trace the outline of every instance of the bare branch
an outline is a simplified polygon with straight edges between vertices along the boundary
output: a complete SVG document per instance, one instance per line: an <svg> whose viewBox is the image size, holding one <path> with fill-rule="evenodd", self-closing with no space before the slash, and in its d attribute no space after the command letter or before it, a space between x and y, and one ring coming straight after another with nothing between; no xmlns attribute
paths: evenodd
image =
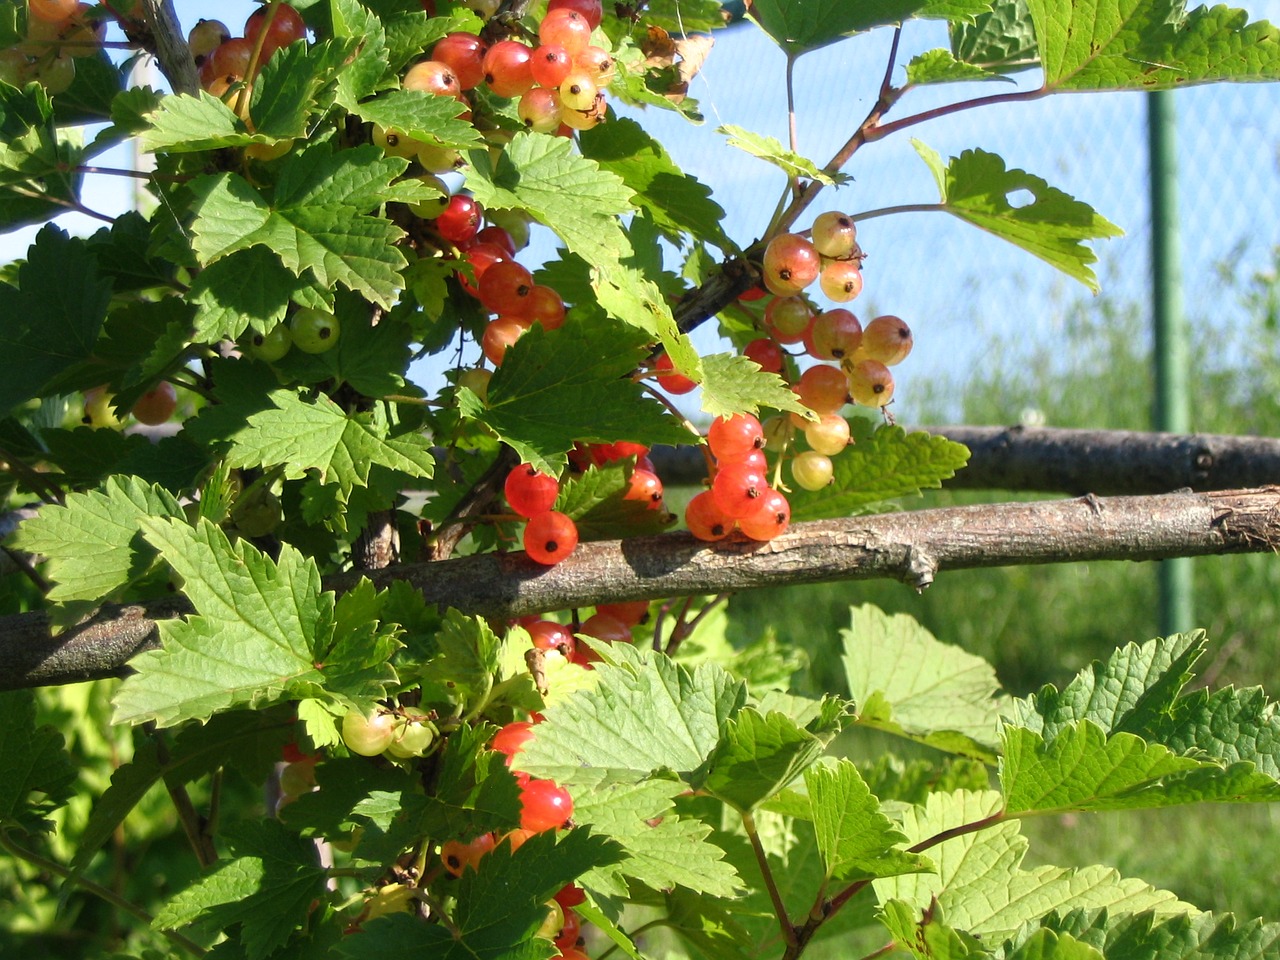
<svg viewBox="0 0 1280 960"><path fill-rule="evenodd" d="M174 8L172 0L143 0L144 18L154 40L156 57L162 72L169 81L175 92L196 95L200 88L197 71Z"/></svg>
<svg viewBox="0 0 1280 960"><path fill-rule="evenodd" d="M605 602L711 594L768 586L893 577L923 590L940 570L1097 560L1153 560L1179 556L1274 551L1280 543L1280 485L1260 489L1100 499L1091 495L1082 499L950 508L797 524L770 544L735 539L707 545L684 533L584 544L565 562L547 569L518 554L488 554L389 568L367 574L380 587L402 579L420 590L428 602L498 619ZM0 618L0 690L58 683L121 672L129 656L153 640L154 619L179 614L181 601L172 600L105 611L93 622L53 638L43 613ZM358 574L327 578L325 586L339 591L353 586Z"/></svg>
<svg viewBox="0 0 1280 960"><path fill-rule="evenodd" d="M1090 493L1109 496L1165 493L1188 488L1199 491L1240 489L1280 482L1280 439L1206 434L1189 435L1051 428L943 426L924 429L968 446L972 455L968 465L944 485L951 489L1016 490L1079 495ZM699 484L706 476L705 462L696 447L672 449L659 447L650 454L666 485Z"/></svg>

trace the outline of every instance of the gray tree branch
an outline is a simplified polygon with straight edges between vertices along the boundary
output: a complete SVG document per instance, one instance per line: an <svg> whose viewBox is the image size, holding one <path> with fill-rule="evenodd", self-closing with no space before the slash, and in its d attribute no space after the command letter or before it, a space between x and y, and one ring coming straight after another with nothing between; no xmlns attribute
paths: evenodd
<svg viewBox="0 0 1280 960"><path fill-rule="evenodd" d="M1109 496L1164 493L1185 488L1199 491L1241 489L1280 482L1280 438L1202 434L1183 435L1145 432L1023 427L941 426L922 428L970 447L972 456L967 466L944 485L948 488L980 489ZM666 485L693 485L706 478L705 460L695 447L658 448L650 455Z"/></svg>
<svg viewBox="0 0 1280 960"><path fill-rule="evenodd" d="M551 569L538 566L522 554L487 554L368 572L380 587L399 579L411 583L430 603L497 618L617 601L719 593L767 586L891 577L923 590L941 570L1096 560L1155 560L1178 556L1274 551L1280 543L1280 485L1261 489L1050 501L938 509L797 524L770 544L735 539L707 545L683 533L584 544L567 560ZM185 612L181 600L171 600L103 610L93 620L54 636L45 613L0 617L0 689L32 687L120 674L130 656L155 642L155 621ZM326 587L341 591L355 583L357 574L326 579Z"/></svg>

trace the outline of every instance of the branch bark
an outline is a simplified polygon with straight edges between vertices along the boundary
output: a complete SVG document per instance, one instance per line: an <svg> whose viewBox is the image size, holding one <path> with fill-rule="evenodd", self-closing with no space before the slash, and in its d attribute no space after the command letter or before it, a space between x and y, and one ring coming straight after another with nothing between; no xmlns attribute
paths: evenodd
<svg viewBox="0 0 1280 960"><path fill-rule="evenodd" d="M1260 489L1134 497L1098 498L948 508L797 524L770 544L735 539L707 545L683 533L584 544L567 560L552 568L540 567L522 554L490 554L395 567L366 574L380 587L403 579L421 591L428 602L496 618L616 601L710 594L769 586L875 578L895 578L923 590L940 570L1095 560L1154 560L1180 556L1274 551L1280 543L1280 485ZM119 674L132 654L155 642L155 621L184 612L182 601L172 600L104 610L93 621L53 637L46 614L29 614L0 618L0 689L31 687ZM354 585L357 573L325 579L325 587L341 591Z"/></svg>
<svg viewBox="0 0 1280 960"><path fill-rule="evenodd" d="M1202 491L1240 489L1280 482L1280 439L1244 436L1015 427L940 426L923 428L968 446L972 455L968 465L945 485L950 489L977 489L1116 496L1165 493L1183 489ZM706 478L705 460L696 448L658 448L650 454L665 485L697 485Z"/></svg>

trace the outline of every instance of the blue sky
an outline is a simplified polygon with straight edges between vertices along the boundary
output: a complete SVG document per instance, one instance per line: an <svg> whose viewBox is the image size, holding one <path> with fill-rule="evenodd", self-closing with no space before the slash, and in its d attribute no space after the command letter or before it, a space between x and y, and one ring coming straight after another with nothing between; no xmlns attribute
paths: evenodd
<svg viewBox="0 0 1280 960"><path fill-rule="evenodd" d="M974 146L1002 154L1010 167L1020 167L1094 206L1129 235L1097 246L1106 291L1145 300L1147 220L1144 96L1137 94L1057 96L1029 104L973 110L933 121L863 149L848 169L855 182L825 195L799 226L824 209L862 210L937 199L931 176L908 141L916 136L947 157ZM867 253L865 292L851 307L865 320L879 311L900 314L917 330L917 351L899 370L899 410L910 419L910 380L953 370L980 359L990 336L1040 341L1062 335L1062 304L1088 291L1027 254L942 214L913 214L867 221L859 230ZM1188 311L1232 323L1231 305L1219 304L1207 269L1241 241L1246 268L1264 269L1280 239L1280 85L1210 85L1179 92L1179 179ZM783 185L777 170L726 145L714 128L726 122L786 139L786 114L782 55L761 32L745 24L724 33L689 92L699 100L707 122L698 127L666 112L647 110L639 118L685 170L712 186L727 215L726 230L743 244L760 235ZM825 163L865 114L883 73L890 32L883 30L809 54L798 62L797 77L800 152ZM893 116L910 115L958 95L977 96L1007 88L984 85L920 90L905 99ZM110 214L124 211L130 202L128 189L116 178L97 178L85 191L88 205ZM908 23L899 62L947 41L941 23ZM217 15L236 31L256 3L230 0L217 4ZM34 229L0 237L0 256L21 257ZM1254 19L1280 19L1280 0L1241 3ZM185 25L210 12L209 3L175 0ZM545 236L521 259L531 264L553 251L553 239ZM98 224L71 215L61 221L68 230L89 232ZM695 336L703 352L722 348L707 328ZM1019 75L1022 88L1038 85L1037 71ZM127 165L130 156L103 159L104 164Z"/></svg>

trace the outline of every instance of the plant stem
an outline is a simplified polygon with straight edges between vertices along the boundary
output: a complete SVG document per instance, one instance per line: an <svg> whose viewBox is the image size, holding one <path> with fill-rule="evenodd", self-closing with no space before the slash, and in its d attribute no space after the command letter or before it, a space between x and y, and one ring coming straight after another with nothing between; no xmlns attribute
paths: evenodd
<svg viewBox="0 0 1280 960"><path fill-rule="evenodd" d="M915 204L903 204L884 207L849 215L850 219L856 222L860 222L884 216L902 213L921 212L944 212L948 209L941 203L917 203Z"/></svg>
<svg viewBox="0 0 1280 960"><path fill-rule="evenodd" d="M874 142L908 127L966 110L984 106L1008 103L1031 102L1042 98L1053 92L1050 88L1041 87L1035 90L998 94L941 106L882 125L877 123L864 132L864 142Z"/></svg>
<svg viewBox="0 0 1280 960"><path fill-rule="evenodd" d="M744 827L753 849L764 882L780 925L781 934L788 948L787 955L798 946L797 933L796 929L790 921L785 907L768 862L767 855L760 840L752 815L745 811L741 814Z"/></svg>
<svg viewBox="0 0 1280 960"><path fill-rule="evenodd" d="M900 24L895 30L879 95L876 102L852 136L836 153L822 170L829 175L837 174L852 157L868 140L867 132L876 126L879 120L893 105L901 94L901 90L895 90L892 85L892 74L896 64L902 29ZM812 180L804 187L777 222L774 233L785 232L793 225L798 217L812 202L824 185L821 181Z"/></svg>
<svg viewBox="0 0 1280 960"><path fill-rule="evenodd" d="M115 907L132 915L148 926L152 924L154 919L146 910L112 891L58 863L23 847L14 842L7 831L0 831L0 846L13 856L56 876L71 882ZM202 957L206 955L206 950L177 932L169 930L159 930L161 934L172 943L195 956Z"/></svg>
<svg viewBox="0 0 1280 960"><path fill-rule="evenodd" d="M670 921L664 917L660 917L642 924L625 935L633 941L638 936L648 931L648 930L670 925ZM616 943L611 945L608 949L598 955L596 960L604 960L621 947Z"/></svg>
<svg viewBox="0 0 1280 960"><path fill-rule="evenodd" d="M788 119L788 128L790 148L793 153L799 153L798 138L794 90L794 68L797 58L789 53L786 60L785 75L785 86L787 99ZM794 175L790 178L793 192L798 194L799 190L798 176Z"/></svg>
<svg viewBox="0 0 1280 960"><path fill-rule="evenodd" d="M282 0L270 0L251 53L244 80L244 84L237 96L234 111L246 123L249 119L249 100L264 45Z"/></svg>

